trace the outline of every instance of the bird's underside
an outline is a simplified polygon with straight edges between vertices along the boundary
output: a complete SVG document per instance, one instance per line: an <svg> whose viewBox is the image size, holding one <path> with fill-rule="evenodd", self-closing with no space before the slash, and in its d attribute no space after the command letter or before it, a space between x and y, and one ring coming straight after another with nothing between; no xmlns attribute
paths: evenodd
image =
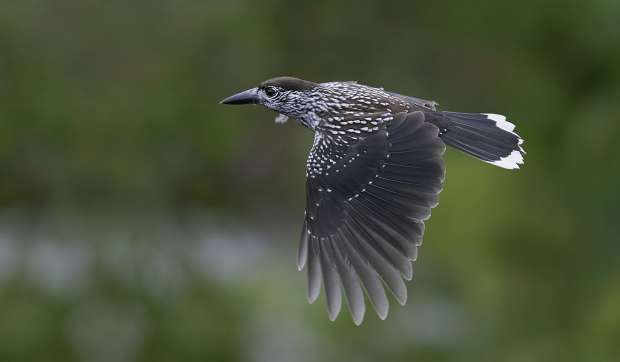
<svg viewBox="0 0 620 362"><path fill-rule="evenodd" d="M431 209L437 205L444 177L444 164L442 158L445 146L439 137L439 128L424 121L424 112L398 113L371 135L351 144L340 144L329 138L329 134L316 133L314 146L308 160L306 193L307 205L298 258L298 268L308 267L308 298L311 303L317 299L322 283L325 291L330 320L336 319L341 307L341 287L344 292L354 323L361 324L365 313L364 290L380 318L384 319L388 315L389 304L383 285L387 286L400 304L406 303L407 293L403 279L411 280L413 274L411 261L415 260L424 231L424 221L430 217Z"/></svg>
<svg viewBox="0 0 620 362"><path fill-rule="evenodd" d="M309 301L314 302L318 298L322 285L325 293L329 318L333 320L338 316L344 295L354 322L360 325L365 315L364 292L381 319L386 318L389 308L386 288L400 304L405 304L407 297L405 282L413 277L412 263L415 259L424 233L424 222L430 217L431 209L437 205L445 174L443 154L447 145L488 163L507 169L518 169L523 162L522 140L503 115L438 111L436 102L389 92L353 82L315 83L289 77L279 77L264 82L259 86L224 99L225 104L260 104L279 113L276 122L281 123L292 117L315 132L314 142L306 164L306 209L298 255L298 268L307 268Z"/></svg>

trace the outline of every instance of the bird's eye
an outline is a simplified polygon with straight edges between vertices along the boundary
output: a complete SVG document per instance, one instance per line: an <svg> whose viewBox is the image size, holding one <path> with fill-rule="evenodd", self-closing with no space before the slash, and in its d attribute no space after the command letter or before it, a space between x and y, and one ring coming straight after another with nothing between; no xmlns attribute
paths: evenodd
<svg viewBox="0 0 620 362"><path fill-rule="evenodd" d="M264 89L266 95L271 98L275 97L278 93L277 89L274 87L268 87Z"/></svg>

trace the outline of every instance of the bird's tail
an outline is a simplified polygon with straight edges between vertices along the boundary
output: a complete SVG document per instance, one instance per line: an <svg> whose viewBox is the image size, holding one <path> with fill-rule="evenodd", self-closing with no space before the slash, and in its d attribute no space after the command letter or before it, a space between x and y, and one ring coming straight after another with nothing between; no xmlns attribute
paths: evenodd
<svg viewBox="0 0 620 362"><path fill-rule="evenodd" d="M515 125L507 121L505 116L497 114L469 113L443 112L428 112L427 117L428 121L440 128L440 136L446 144L488 163L507 169L518 169L523 163L523 156L525 152L522 147L523 139L514 131Z"/></svg>

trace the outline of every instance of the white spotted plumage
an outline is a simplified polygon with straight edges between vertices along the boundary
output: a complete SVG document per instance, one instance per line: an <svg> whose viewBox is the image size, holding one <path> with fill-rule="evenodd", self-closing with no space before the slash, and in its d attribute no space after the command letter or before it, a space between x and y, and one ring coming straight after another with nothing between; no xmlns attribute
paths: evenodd
<svg viewBox="0 0 620 362"><path fill-rule="evenodd" d="M417 258L417 248L422 242L425 221L430 217L431 209L437 206L445 175L443 156L446 144L491 164L508 169L516 169L523 164L523 141L515 131L515 126L502 115L438 111L436 102L388 92L384 90L351 82L315 83L289 77L278 77L264 82L258 87L228 98L223 103L240 104L248 96L247 103L258 103L281 114L276 120L294 119L314 131L315 136L306 164L306 208L297 264L300 270L306 267L308 271L308 300L313 303L318 297L322 283L325 291L329 318L334 321L341 307L341 290L345 295L355 324L360 324L364 316L364 290L381 320L387 316L389 305L384 288L390 289L400 304L406 303L407 293L403 279L410 280L413 275L411 264Z"/></svg>

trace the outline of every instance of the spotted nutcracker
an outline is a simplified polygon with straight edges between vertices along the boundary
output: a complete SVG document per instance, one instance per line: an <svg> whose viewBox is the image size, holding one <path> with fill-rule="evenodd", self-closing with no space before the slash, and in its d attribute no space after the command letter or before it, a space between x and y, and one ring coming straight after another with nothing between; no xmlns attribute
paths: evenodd
<svg viewBox="0 0 620 362"><path fill-rule="evenodd" d="M306 209L297 261L299 271L307 266L308 284L308 300L312 303L318 298L322 283L325 291L329 319L334 320L340 312L343 289L354 323L361 324L365 313L364 290L379 317L385 320L390 306L383 285L389 289L400 304L404 305L408 296L404 280L410 280L413 275L411 261L415 261L425 228L424 222L430 217L432 208L438 205L438 196L443 186L445 171L443 156L446 144L486 162L507 169L518 169L523 162L523 140L514 131L515 126L500 114L470 113L438 111L436 102L398 94L350 81L317 83L290 77L278 77L266 81L256 87L223 99L222 104L259 104L279 113L276 122L285 122L289 117L314 131L314 140L306 164Z"/></svg>

